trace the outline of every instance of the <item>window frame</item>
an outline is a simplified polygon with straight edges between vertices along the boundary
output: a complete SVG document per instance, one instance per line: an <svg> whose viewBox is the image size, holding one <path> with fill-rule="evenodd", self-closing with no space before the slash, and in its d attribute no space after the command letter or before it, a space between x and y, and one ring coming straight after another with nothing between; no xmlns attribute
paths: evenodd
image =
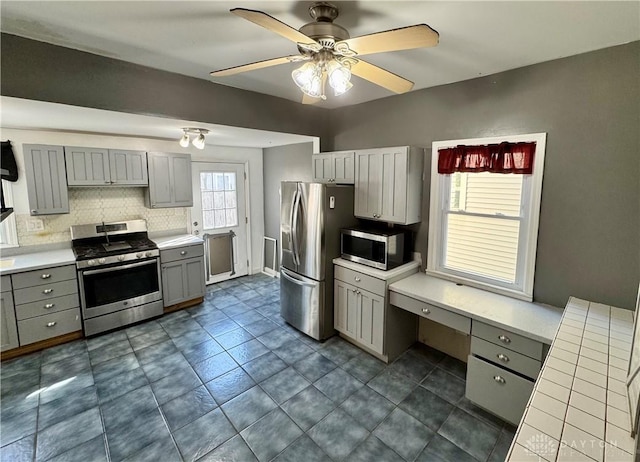
<svg viewBox="0 0 640 462"><path fill-rule="evenodd" d="M440 141L433 141L432 147L427 265L426 274L527 301L532 301L542 188L547 133L543 133ZM534 156L533 174L524 176L521 207L521 224L518 242L518 259L516 269L516 280L514 284L502 284L490 278L478 277L443 266L446 244L443 240L445 233L446 213L445 206L449 196L452 175L438 174L438 149L461 145L480 145L506 142L536 142L536 150Z"/></svg>
<svg viewBox="0 0 640 462"><path fill-rule="evenodd" d="M19 247L19 243L17 233L17 227L15 211L3 221L0 225L3 229L8 242L4 243L0 240L0 249L6 249ZM6 205L9 207L13 207L13 198L12 183L5 180L1 180Z"/></svg>

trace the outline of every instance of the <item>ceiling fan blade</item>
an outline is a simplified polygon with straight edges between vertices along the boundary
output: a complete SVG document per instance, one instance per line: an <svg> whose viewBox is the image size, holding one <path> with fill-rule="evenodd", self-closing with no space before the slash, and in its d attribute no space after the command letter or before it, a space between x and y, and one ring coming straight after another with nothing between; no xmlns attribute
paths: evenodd
<svg viewBox="0 0 640 462"><path fill-rule="evenodd" d="M406 79L384 69L361 60L357 60L357 64L352 64L351 69L351 73L398 94L404 93L410 91L413 87L414 83Z"/></svg>
<svg viewBox="0 0 640 462"><path fill-rule="evenodd" d="M308 58L298 55L293 55L291 56L281 57L252 63L233 67L211 72L210 75L213 77L223 77L233 75L244 72L255 70L287 63L307 60Z"/></svg>
<svg viewBox="0 0 640 462"><path fill-rule="evenodd" d="M347 56L353 51L358 56L376 53L411 49L425 47L432 47L437 45L439 41L439 34L426 24L419 24L417 25L370 34L341 41L336 43L334 49L339 53Z"/></svg>
<svg viewBox="0 0 640 462"><path fill-rule="evenodd" d="M317 49L318 52L321 47L316 41L290 26L267 14L260 11L241 8L235 8L230 10L233 13L243 18L267 29L285 38L294 42L303 44L310 48Z"/></svg>

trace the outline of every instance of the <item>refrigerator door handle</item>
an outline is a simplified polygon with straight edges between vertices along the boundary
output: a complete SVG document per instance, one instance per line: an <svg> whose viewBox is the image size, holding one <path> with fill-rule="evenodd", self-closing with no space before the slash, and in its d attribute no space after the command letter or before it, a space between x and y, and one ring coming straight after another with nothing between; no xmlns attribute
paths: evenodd
<svg viewBox="0 0 640 462"><path fill-rule="evenodd" d="M311 287L315 287L316 284L312 283L305 282L295 278L289 275L287 271L283 268L282 269L281 274L288 280L293 283L297 285Z"/></svg>
<svg viewBox="0 0 640 462"><path fill-rule="evenodd" d="M301 193L298 188L295 195L294 202L292 213L293 217L291 225L292 245L294 256L294 261L296 265L300 265L300 259L298 251L298 229L297 225L298 219L298 213L300 206Z"/></svg>
<svg viewBox="0 0 640 462"><path fill-rule="evenodd" d="M295 254L294 242L293 235L294 230L293 229L293 222L294 210L298 192L297 188L293 195L291 202L289 217L289 231L288 235L289 247L293 253L293 261L294 265L297 265Z"/></svg>

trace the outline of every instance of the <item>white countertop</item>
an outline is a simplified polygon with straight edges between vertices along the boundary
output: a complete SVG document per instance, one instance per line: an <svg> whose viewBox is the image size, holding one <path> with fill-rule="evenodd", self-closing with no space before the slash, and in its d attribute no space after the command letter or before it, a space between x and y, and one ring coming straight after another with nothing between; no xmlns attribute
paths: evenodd
<svg viewBox="0 0 640 462"><path fill-rule="evenodd" d="M386 271L353 262L340 258L333 259L334 264L356 271L381 280L390 280L408 271L419 267L419 261L413 261Z"/></svg>
<svg viewBox="0 0 640 462"><path fill-rule="evenodd" d="M66 265L71 264L75 264L76 260L73 251L70 249L57 250L20 254L4 257L0 261L0 275L5 275L14 273Z"/></svg>
<svg viewBox="0 0 640 462"><path fill-rule="evenodd" d="M191 234L178 234L180 235L165 236L161 237L151 238L152 241L157 245L160 250L164 250L188 245L192 245L203 244L204 240L199 237Z"/></svg>
<svg viewBox="0 0 640 462"><path fill-rule="evenodd" d="M506 329L513 332L550 345L562 316L562 309L558 308L524 301L466 286L460 286L453 282L427 275L423 273L417 273L393 283L389 287L390 291L404 295L497 327Z"/></svg>
<svg viewBox="0 0 640 462"><path fill-rule="evenodd" d="M625 384L632 342L633 312L571 297L567 305L561 323L514 438L507 461L516 462L532 460L565 461L633 462L636 445L630 434L630 423L627 392Z"/></svg>

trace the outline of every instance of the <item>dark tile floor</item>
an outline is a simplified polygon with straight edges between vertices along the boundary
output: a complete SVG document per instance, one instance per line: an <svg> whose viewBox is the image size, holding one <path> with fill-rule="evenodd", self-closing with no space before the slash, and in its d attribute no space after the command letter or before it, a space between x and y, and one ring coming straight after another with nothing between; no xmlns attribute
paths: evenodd
<svg viewBox="0 0 640 462"><path fill-rule="evenodd" d="M260 274L210 286L204 304L96 338L69 343L1 364L1 461L194 461L378 461L503 461L515 430L465 400L465 364L424 346L415 346L388 366L337 337L320 344L289 327L279 315L279 281Z"/></svg>

